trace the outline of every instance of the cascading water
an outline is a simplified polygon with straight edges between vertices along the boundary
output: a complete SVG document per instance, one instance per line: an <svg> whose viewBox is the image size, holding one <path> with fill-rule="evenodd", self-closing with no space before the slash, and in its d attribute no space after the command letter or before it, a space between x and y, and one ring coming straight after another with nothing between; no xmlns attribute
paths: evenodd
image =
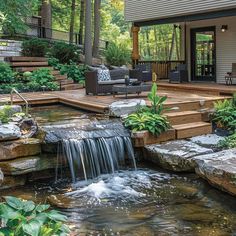
<svg viewBox="0 0 236 236"><path fill-rule="evenodd" d="M61 143L59 153L61 158L66 157L71 173L72 181L75 182L80 178L82 172L84 180L92 179L102 174L114 173L126 164L126 160L130 160L133 164L133 165L136 170L136 164L132 144L129 133L120 122L99 121L101 122L94 122L88 125L81 127L59 127L51 129L49 133L48 140L55 142L56 141Z"/></svg>

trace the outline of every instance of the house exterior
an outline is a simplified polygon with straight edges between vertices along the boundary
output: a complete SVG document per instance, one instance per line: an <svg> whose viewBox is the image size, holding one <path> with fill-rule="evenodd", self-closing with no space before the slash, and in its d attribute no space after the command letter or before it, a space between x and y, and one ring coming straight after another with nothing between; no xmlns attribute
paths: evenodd
<svg viewBox="0 0 236 236"><path fill-rule="evenodd" d="M181 58L187 65L190 81L201 82L208 82L225 83L225 75L232 70L232 63L236 63L236 0L125 0L125 19L133 24L133 61L139 61L138 42L138 32L141 26L149 26L159 24L166 24L171 23L181 25Z"/></svg>

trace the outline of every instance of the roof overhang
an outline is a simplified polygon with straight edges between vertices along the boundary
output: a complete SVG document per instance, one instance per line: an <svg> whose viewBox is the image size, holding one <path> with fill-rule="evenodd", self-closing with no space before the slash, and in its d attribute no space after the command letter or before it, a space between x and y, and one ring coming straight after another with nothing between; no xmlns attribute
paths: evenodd
<svg viewBox="0 0 236 236"><path fill-rule="evenodd" d="M212 19L225 17L236 16L236 8L234 8L232 9L222 10L218 11L214 11L205 13L201 13L189 15L179 16L175 17L171 17L159 19L154 19L146 21L134 22L134 25L137 26L141 27L142 26L147 26L165 24L171 24L176 23L187 22L203 20L207 20Z"/></svg>

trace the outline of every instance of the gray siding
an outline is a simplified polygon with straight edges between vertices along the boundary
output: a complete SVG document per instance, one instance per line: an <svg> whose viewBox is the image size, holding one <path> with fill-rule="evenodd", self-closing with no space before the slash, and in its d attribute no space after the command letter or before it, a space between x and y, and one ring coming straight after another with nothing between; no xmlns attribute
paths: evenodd
<svg viewBox="0 0 236 236"><path fill-rule="evenodd" d="M236 63L236 26L235 28L236 17L225 17L227 18L223 18L211 20L195 21L196 22L187 23L187 58L189 70L190 73L191 69L191 55L190 30L194 28L214 26L216 27L216 77L217 83L225 83L225 79L224 78L227 73L228 72L232 71L232 63ZM222 24L224 24L228 25L228 30L224 33L221 32L221 28Z"/></svg>
<svg viewBox="0 0 236 236"><path fill-rule="evenodd" d="M236 6L236 0L125 0L125 20L133 22L142 21L172 17L179 16L187 15L206 12L226 9L235 8Z"/></svg>

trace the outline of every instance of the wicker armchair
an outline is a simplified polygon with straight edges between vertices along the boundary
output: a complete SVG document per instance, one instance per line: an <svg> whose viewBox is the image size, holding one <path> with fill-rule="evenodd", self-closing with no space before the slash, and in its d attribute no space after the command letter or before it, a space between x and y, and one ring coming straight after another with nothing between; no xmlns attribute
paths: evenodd
<svg viewBox="0 0 236 236"><path fill-rule="evenodd" d="M151 64L143 64L139 65L136 65L135 69L131 70L130 73L130 77L133 78L138 78L138 80L144 82L148 82L152 81L152 75Z"/></svg>
<svg viewBox="0 0 236 236"><path fill-rule="evenodd" d="M232 85L233 83L233 79L235 79L236 81L236 63L232 63L232 71L227 73L227 76L226 74L225 79L226 85Z"/></svg>
<svg viewBox="0 0 236 236"><path fill-rule="evenodd" d="M128 75L130 76L130 72L129 70L121 69L113 69L115 70L110 70L110 72L111 80L107 81L98 81L97 71L89 71L85 73L85 83L86 93L87 95L90 94L96 95L101 94L111 94L112 92L113 85L121 84L125 84L125 76ZM131 77L130 82L134 82L138 80L138 79Z"/></svg>
<svg viewBox="0 0 236 236"><path fill-rule="evenodd" d="M181 64L177 66L175 70L171 70L169 74L169 82L172 83L177 83L188 82L188 76L187 65L183 64Z"/></svg>

